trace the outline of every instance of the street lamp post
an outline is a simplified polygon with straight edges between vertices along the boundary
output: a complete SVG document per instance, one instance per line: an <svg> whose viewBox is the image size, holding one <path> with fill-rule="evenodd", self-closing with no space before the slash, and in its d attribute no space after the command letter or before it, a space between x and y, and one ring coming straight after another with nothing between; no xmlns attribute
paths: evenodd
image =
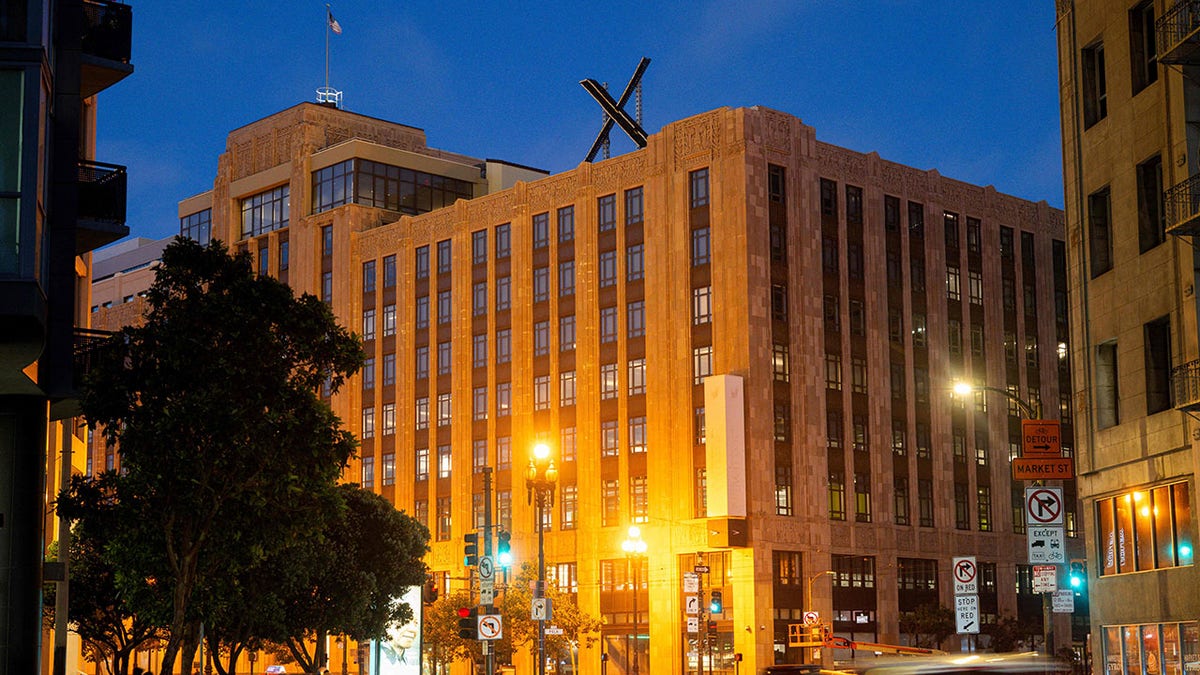
<svg viewBox="0 0 1200 675"><path fill-rule="evenodd" d="M546 509L553 507L554 495L557 479L557 470L550 456L550 450L547 445L539 443L535 446L526 471L527 499L533 504L536 496L536 508L538 543L538 579L533 596L535 600L544 598L545 584L544 519ZM538 675L545 675L545 618L538 618Z"/></svg>
<svg viewBox="0 0 1200 675"><path fill-rule="evenodd" d="M1026 401L1008 389L981 385L974 385L965 381L957 381L953 387L953 391L961 397L965 397L977 390L996 393L1000 394L1016 405L1026 419L1035 420L1041 418L1040 402L1031 403ZM1054 656L1054 635L1052 621L1052 600L1049 593L1042 593L1043 643L1047 656Z"/></svg>
<svg viewBox="0 0 1200 675"><path fill-rule="evenodd" d="M808 606L808 611L812 611L814 608L812 587L815 581L819 578L826 575L835 576L836 572L829 570L825 570L816 573L809 577L807 583L807 592L805 598L806 605ZM811 650L814 649L810 647L809 657L806 661L811 660ZM824 652L822 651L821 661L824 662ZM810 634L809 638L812 639Z"/></svg>
<svg viewBox="0 0 1200 675"><path fill-rule="evenodd" d="M640 573L642 562L647 550L647 544L641 537L640 528L636 526L629 526L628 535L622 546L633 569L633 648L631 652L633 675L638 675L640 666L639 659L639 652L640 648L639 633L638 597L640 590Z"/></svg>

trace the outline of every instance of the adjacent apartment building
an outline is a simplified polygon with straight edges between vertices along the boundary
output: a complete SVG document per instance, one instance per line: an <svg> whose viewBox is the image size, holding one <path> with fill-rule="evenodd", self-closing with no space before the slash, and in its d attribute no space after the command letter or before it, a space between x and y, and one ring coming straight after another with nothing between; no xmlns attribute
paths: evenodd
<svg viewBox="0 0 1200 675"><path fill-rule="evenodd" d="M604 618L603 639L580 653L581 671L630 670L636 657L642 670L748 672L801 655L787 644L788 627L813 609L845 638L902 644L910 640L900 621L922 604L952 605L951 557L977 555L984 631L1002 615L1042 621L1027 562L1021 485L1010 479L1009 460L1020 452L1020 407L986 393L965 401L950 394L956 379L1000 389L1062 418L1066 451L1074 448L1068 362L1066 243L1060 211L824 142L797 118L765 108L720 109L666 125L640 150L556 175L431 149L418 129L307 102L231 132L212 190L180 202L181 234L199 239L218 238L252 254L258 269L329 302L339 320L362 335L368 357L363 371L330 403L363 443L347 477L384 495L430 527L429 564L445 591L463 587L462 540L483 524L485 468L491 468L495 515L519 561L537 558L535 518L523 478L535 443L548 443L558 471L555 506L545 515L548 576L588 611ZM723 610L713 616L712 659L688 627L683 578L702 562L704 587L723 591ZM621 546L628 525L639 524L648 548L635 574ZM1067 484L1067 544L1081 552L1082 523ZM1054 615L1060 647L1071 633L1070 615ZM971 640L952 638L946 648L972 648Z"/></svg>
<svg viewBox="0 0 1200 675"><path fill-rule="evenodd" d="M0 2L0 515L0 672L32 673L75 671L75 660L69 660L65 605L61 605L55 632L43 631L43 582L64 581L63 564L43 564L51 539L65 545L49 500L62 482L83 471L85 429L78 415L78 386L94 336L87 333L90 251L129 234L125 223L125 167L95 161L96 95L132 73L130 62L132 13L130 5L104 0L20 0ZM57 595L65 603L64 588Z"/></svg>
<svg viewBox="0 0 1200 675"><path fill-rule="evenodd" d="M1194 561L1197 453L1200 370L1197 333L1197 237L1200 233L1200 141L1196 129L1200 108L1200 6L1187 0L1066 2L1057 2L1061 112L1064 152L1072 345L1080 494L1084 506L1095 670L1099 673L1180 673L1200 669L1200 575Z"/></svg>

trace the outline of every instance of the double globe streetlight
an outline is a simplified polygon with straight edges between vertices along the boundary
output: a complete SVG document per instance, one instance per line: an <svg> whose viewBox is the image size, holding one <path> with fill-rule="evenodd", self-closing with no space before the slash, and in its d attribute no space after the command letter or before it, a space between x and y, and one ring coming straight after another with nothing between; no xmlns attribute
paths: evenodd
<svg viewBox="0 0 1200 675"><path fill-rule="evenodd" d="M641 537L641 532L639 526L633 525L628 528L626 540L622 543L622 547L633 570L633 647L630 651L627 643L627 650L631 653L633 675L639 675L639 654L640 648L638 602L638 597L640 590L640 573L642 565L642 561L646 554L647 544Z"/></svg>
<svg viewBox="0 0 1200 675"><path fill-rule="evenodd" d="M550 455L550 449L546 444L540 443L533 448L533 452L526 470L527 499L532 503L536 497L536 508L538 543L538 579L534 592L534 605L542 604L543 612L538 619L538 675L545 675L545 609L549 604L541 600L545 597L545 571L544 526L546 510L553 507L558 471Z"/></svg>

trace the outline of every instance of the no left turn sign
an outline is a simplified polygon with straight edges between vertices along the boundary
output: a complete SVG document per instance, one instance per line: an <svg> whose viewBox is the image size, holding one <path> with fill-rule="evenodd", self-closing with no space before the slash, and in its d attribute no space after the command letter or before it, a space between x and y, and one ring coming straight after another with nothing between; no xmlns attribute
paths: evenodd
<svg viewBox="0 0 1200 675"><path fill-rule="evenodd" d="M499 615L479 615L477 623L478 636L482 640L499 640L502 636L502 617Z"/></svg>

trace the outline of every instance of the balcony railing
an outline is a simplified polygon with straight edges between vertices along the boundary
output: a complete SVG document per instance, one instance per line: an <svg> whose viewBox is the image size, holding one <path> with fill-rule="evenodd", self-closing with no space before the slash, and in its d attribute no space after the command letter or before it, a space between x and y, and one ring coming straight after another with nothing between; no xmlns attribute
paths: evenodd
<svg viewBox="0 0 1200 675"><path fill-rule="evenodd" d="M108 0L83 0L83 33L81 37L82 66L81 79L81 94L85 97L91 96L119 81L131 73L132 15L131 6Z"/></svg>
<svg viewBox="0 0 1200 675"><path fill-rule="evenodd" d="M1167 219L1166 226L1166 233L1180 236L1193 236L1200 233L1200 185L1200 174L1196 174L1165 191L1164 198Z"/></svg>
<svg viewBox="0 0 1200 675"><path fill-rule="evenodd" d="M1157 41L1158 62L1168 64L1193 64L1200 63L1200 0L1179 0L1170 6L1156 22L1155 29Z"/></svg>
<svg viewBox="0 0 1200 675"><path fill-rule="evenodd" d="M1184 411L1193 411L1200 410L1200 360L1195 360L1188 363L1172 368L1171 381L1176 409Z"/></svg>
<svg viewBox="0 0 1200 675"><path fill-rule="evenodd" d="M125 225L126 216L127 182L126 167L80 159L78 166L78 195L77 254L92 250L128 235L128 229Z"/></svg>

